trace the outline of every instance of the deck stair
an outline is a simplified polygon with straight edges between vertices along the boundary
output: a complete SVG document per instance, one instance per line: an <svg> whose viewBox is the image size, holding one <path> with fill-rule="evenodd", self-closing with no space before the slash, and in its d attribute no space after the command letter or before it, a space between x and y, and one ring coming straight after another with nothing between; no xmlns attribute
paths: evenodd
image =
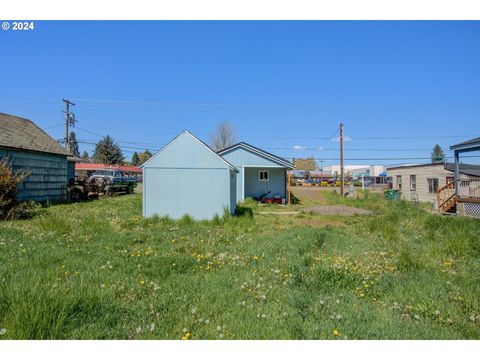
<svg viewBox="0 0 480 360"><path fill-rule="evenodd" d="M455 194L455 183L456 182L452 181L437 190L437 197L438 211L441 213L456 212L457 198Z"/></svg>

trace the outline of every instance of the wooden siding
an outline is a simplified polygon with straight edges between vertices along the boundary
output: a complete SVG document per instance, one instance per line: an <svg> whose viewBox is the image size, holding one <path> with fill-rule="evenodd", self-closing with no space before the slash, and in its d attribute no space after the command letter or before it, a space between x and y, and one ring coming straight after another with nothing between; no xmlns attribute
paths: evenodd
<svg viewBox="0 0 480 360"><path fill-rule="evenodd" d="M235 184L235 176L231 177L231 173L236 174L227 163L187 131L176 138L168 145L150 159L143 167L143 214L147 217L155 215L168 216L173 219L178 219L187 214L198 220L205 220L212 219L215 214L222 216L225 209L233 214L235 210L236 199Z"/></svg>
<svg viewBox="0 0 480 360"><path fill-rule="evenodd" d="M282 198L286 198L286 170L283 168L260 168L244 167L245 175L245 198L250 197L258 197L270 191L269 197L277 195ZM262 170L267 170L269 173L269 181L259 181L258 172Z"/></svg>
<svg viewBox="0 0 480 360"><path fill-rule="evenodd" d="M264 157L241 148L235 148L222 154L222 157L239 169L236 184L237 192L236 196L238 201L242 201L248 197L257 197L271 190L273 195L277 194L282 197L286 197L285 189L286 183L286 168L283 166ZM270 181L266 182L262 182L258 180L258 170L264 168L270 172Z"/></svg>
<svg viewBox="0 0 480 360"><path fill-rule="evenodd" d="M221 156L229 162L235 166L242 166L246 167L253 166L257 166L272 167L283 168L285 167L271 160L259 155L246 150L242 148L236 148L221 154Z"/></svg>
<svg viewBox="0 0 480 360"><path fill-rule="evenodd" d="M419 201L426 202L434 202L437 198L437 192L429 193L428 178L437 178L439 188L447 184L447 178L451 178L454 176L454 172L445 170L443 163L442 164L428 165L411 167L388 169L388 176L392 178L394 190L398 190L396 176L402 176L402 193L401 198L404 200L411 201L411 193L417 192ZM410 191L410 175L416 175L416 191ZM469 177L461 174L461 178L469 178Z"/></svg>
<svg viewBox="0 0 480 360"><path fill-rule="evenodd" d="M74 181L75 179L75 162L73 161L68 161L67 166L67 183L72 180Z"/></svg>
<svg viewBox="0 0 480 360"><path fill-rule="evenodd" d="M19 191L17 195L17 200L52 201L62 201L66 200L67 171L67 159L65 155L50 154L38 152L24 151L19 151L11 149L0 148L0 158L7 157L11 159L14 171L24 170L32 174L19 186Z"/></svg>

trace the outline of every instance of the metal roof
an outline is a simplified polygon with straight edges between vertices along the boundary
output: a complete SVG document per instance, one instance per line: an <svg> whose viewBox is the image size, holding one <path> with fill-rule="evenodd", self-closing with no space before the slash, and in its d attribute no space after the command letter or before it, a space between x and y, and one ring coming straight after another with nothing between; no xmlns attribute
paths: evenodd
<svg viewBox="0 0 480 360"><path fill-rule="evenodd" d="M455 163L428 163L430 164L425 164L406 166L402 166L390 167L386 170L402 169L415 168L420 167L443 166L445 170L455 172ZM466 164L459 164L460 173L467 175L474 176L480 176L480 165Z"/></svg>
<svg viewBox="0 0 480 360"><path fill-rule="evenodd" d="M181 135L186 134L188 135L197 141L201 144L208 150L214 154L214 156L215 156L225 163L231 170L236 172L237 174L239 171L236 167L226 160L216 152L207 144L187 130L184 130L174 138L162 148L153 155L153 156L140 166L140 168L143 168L158 155L165 149L173 143L174 143L176 139L180 137Z"/></svg>
<svg viewBox="0 0 480 360"><path fill-rule="evenodd" d="M480 177L480 165L466 164L459 164L459 169L460 173L467 175ZM446 163L445 165L445 169L454 172L455 170L455 163Z"/></svg>
<svg viewBox="0 0 480 360"><path fill-rule="evenodd" d="M0 146L8 148L25 150L64 155L70 156L71 154L61 146L50 136L30 120L16 116L3 113L0 113Z"/></svg>
<svg viewBox="0 0 480 360"><path fill-rule="evenodd" d="M225 153L234 149L240 147L264 157L280 164L286 167L291 169L295 169L295 166L290 162L284 159L252 145L248 144L244 142L240 142L217 152L220 156Z"/></svg>
<svg viewBox="0 0 480 360"><path fill-rule="evenodd" d="M480 137L477 137L461 143L450 146L450 150L458 150L473 149L480 148Z"/></svg>
<svg viewBox="0 0 480 360"><path fill-rule="evenodd" d="M126 172L129 172L142 173L142 169L139 167L134 166L114 165L108 165L100 163L76 163L75 166L75 170L87 170L85 171L94 170L101 170L105 169L114 170L118 170Z"/></svg>

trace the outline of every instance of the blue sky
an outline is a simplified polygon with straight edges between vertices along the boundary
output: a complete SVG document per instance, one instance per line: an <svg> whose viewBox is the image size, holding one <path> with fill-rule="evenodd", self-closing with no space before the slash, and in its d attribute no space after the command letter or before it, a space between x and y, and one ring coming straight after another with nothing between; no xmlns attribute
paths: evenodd
<svg viewBox="0 0 480 360"><path fill-rule="evenodd" d="M421 163L428 160L385 160L398 157L429 157L434 144L439 143L450 156L449 146L480 134L480 22L370 22L338 21L193 22L70 22L36 22L34 31L0 31L1 62L0 111L30 118L55 138L63 137L62 98L67 97L76 102L75 111L78 121L76 132L82 150L92 150L100 135L110 134L120 143L128 159L136 148L157 149L185 128L207 141L218 121L227 120L234 124L240 139L287 158L312 156L327 160L323 166L338 162L338 142L330 140L342 121L345 125L345 135L352 139L346 143L345 157L352 163L389 164L406 162ZM294 146L308 148L295 151Z"/></svg>

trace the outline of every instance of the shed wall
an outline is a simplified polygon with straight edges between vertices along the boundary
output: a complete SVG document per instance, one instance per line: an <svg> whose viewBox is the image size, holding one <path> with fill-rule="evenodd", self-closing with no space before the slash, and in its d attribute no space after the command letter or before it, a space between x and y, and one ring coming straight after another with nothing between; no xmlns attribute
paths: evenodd
<svg viewBox="0 0 480 360"><path fill-rule="evenodd" d="M17 171L22 169L31 173L22 184L19 185L19 190L16 198L20 201L26 200L43 201L62 201L66 200L67 171L67 156L61 155L0 148L0 158L7 157L12 160L13 170Z"/></svg>
<svg viewBox="0 0 480 360"><path fill-rule="evenodd" d="M231 213L235 210L231 204L236 202L236 199L232 199L231 183L230 170L213 168L209 169L185 168L144 168L144 216L148 217L153 215L168 216L172 219L179 219L186 213L196 220L211 220L215 214L222 216L225 209Z"/></svg>

